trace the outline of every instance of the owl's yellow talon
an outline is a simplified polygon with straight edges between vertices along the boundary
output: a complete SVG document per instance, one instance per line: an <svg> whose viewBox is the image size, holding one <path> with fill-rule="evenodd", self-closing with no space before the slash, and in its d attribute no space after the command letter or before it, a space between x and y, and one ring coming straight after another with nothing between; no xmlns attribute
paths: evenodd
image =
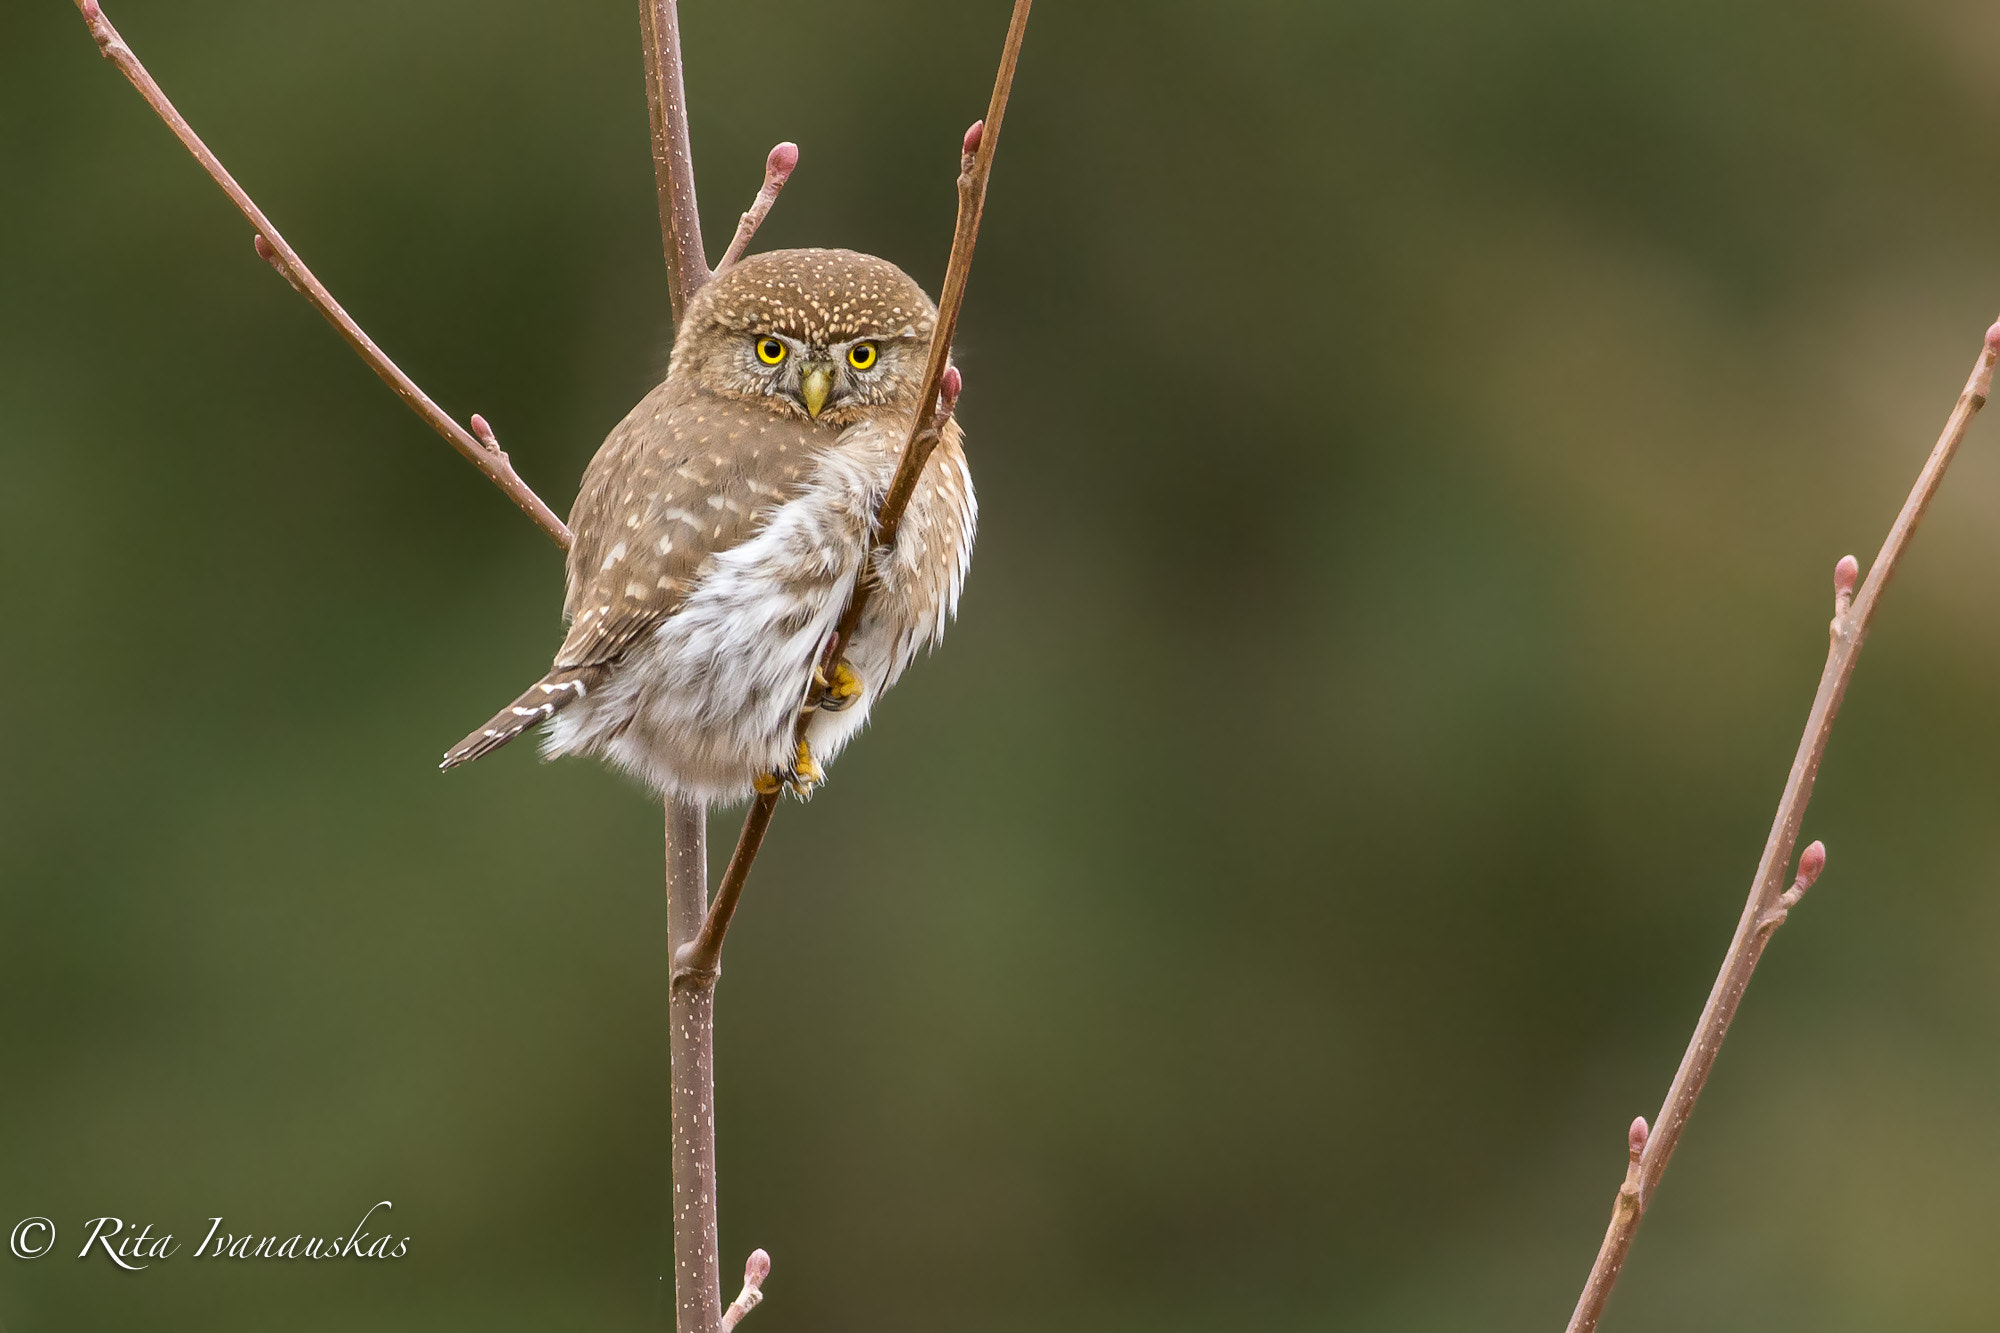
<svg viewBox="0 0 2000 1333"><path fill-rule="evenodd" d="M787 778L787 783L800 797L809 796L815 788L824 781L824 774L814 757L808 743L802 740L798 744L791 771Z"/></svg>
<svg viewBox="0 0 2000 1333"><path fill-rule="evenodd" d="M753 788L761 796L772 796L787 788L803 799L809 798L815 788L824 781L824 775L807 742L799 741L792 764L787 768L776 772L759 774L753 778Z"/></svg>
<svg viewBox="0 0 2000 1333"><path fill-rule="evenodd" d="M824 694L820 706L823 711L839 712L851 705L864 691L862 681L843 658L834 668L830 680L825 679L824 673L819 673Z"/></svg>

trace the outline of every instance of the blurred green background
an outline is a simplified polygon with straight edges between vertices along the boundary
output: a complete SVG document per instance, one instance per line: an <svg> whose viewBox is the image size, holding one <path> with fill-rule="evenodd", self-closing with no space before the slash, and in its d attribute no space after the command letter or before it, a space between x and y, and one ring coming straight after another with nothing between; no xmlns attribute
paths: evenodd
<svg viewBox="0 0 2000 1333"><path fill-rule="evenodd" d="M1821 664L1834 558L1874 552L2000 304L2000 11L1976 0L1046 2L1035 11L959 349L983 532L960 626L896 694L818 800L782 814L731 942L718 1022L726 1264L773 1251L763 1330L1553 1330L1568 1316L1622 1172L1625 1123L1656 1108L1735 920ZM250 233L55 0L8 0L0 25L0 693L9 703L0 802L0 1226L45 1213L63 1229L55 1255L0 1263L6 1330L657 1329L667 1173L664 924L658 807L606 771L513 750L447 779L436 755L540 670L560 635L558 555L411 416L251 252ZM2000 1100L2000 699L2000 426L1980 424L1880 616L1805 828L1831 845L1831 869L1772 951L1642 1236L1606 1327L1641 1330L1991 1329ZM669 329L631 3L116 1L110 12L183 109L367 329L451 412L487 414L529 482L565 511L585 460L662 367ZM957 136L983 108L1006 3L688 4L684 21L700 192L713 251L753 193L770 143L796 138L804 163L759 241L878 251L936 288L950 234ZM87 1218L343 1234L379 1198L412 1248L397 1264L162 1264L136 1275L74 1258Z"/></svg>

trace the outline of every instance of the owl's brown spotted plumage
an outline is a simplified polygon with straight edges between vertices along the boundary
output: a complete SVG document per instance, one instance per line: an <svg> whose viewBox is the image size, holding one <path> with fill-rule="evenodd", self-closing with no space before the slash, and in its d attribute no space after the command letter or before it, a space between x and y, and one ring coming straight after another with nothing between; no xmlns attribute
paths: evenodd
<svg viewBox="0 0 2000 1333"><path fill-rule="evenodd" d="M793 724L816 662L871 549L873 513L895 470L915 412L935 309L918 286L891 263L844 250L793 250L750 256L717 276L688 305L666 377L611 433L587 469L573 513L565 610L571 628L547 676L445 755L446 769L479 757L543 722L545 754L601 754L665 793L716 804L743 798L763 776L794 769ZM872 571L880 584L845 655L859 688L843 708L813 714L806 741L822 764L839 751L920 648L937 640L954 609L970 557L977 507L955 422L929 460L892 554Z"/></svg>

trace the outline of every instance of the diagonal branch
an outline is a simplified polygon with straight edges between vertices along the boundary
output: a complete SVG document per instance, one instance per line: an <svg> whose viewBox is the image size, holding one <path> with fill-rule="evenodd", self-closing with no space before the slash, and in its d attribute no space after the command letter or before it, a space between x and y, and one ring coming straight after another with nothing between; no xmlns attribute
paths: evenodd
<svg viewBox="0 0 2000 1333"><path fill-rule="evenodd" d="M904 513L958 395L958 375L949 364L952 342L964 302L992 164L1033 0L1015 0L987 115L966 132L959 173L957 222L919 398L919 408L896 473L876 513L876 561L893 548ZM775 811L778 794L756 796L745 820L737 845L698 938L676 952L674 983L710 984L717 973L724 939L752 866ZM857 584L820 660L828 668L839 661L872 596L874 581L864 576ZM824 686L815 683L797 722L801 736L812 711L824 700Z"/></svg>
<svg viewBox="0 0 2000 1333"><path fill-rule="evenodd" d="M1597 1257L1568 1327L1570 1333L1595 1330L1644 1214L1713 1067L1720 1048L1770 936L1825 866L1825 848L1815 841L1800 858L1797 878L1790 889L1780 892L1832 728L1881 595L1892 578L1973 419L1988 399L2000 353L2000 322L1988 329L1982 351L1937 443L1857 593L1858 564L1851 555L1838 562L1835 573L1835 609L1826 664L1746 905L1703 1013L1650 1134L1641 1119L1633 1124L1633 1162Z"/></svg>
<svg viewBox="0 0 2000 1333"><path fill-rule="evenodd" d="M450 417L397 367L336 301L261 210L188 124L102 11L98 0L75 0L105 58L116 65L255 229L254 247L326 318L360 357L418 415L501 490L560 547L568 548L571 534L560 518L523 482L487 431L478 439Z"/></svg>

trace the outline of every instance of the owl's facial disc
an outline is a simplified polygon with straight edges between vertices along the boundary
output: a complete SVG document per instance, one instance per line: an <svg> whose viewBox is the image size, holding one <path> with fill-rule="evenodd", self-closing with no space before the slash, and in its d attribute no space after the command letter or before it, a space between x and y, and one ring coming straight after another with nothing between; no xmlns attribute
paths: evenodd
<svg viewBox="0 0 2000 1333"><path fill-rule="evenodd" d="M725 334L730 373L744 376L744 390L784 400L815 420L853 405L877 405L891 402L914 384L904 384L922 365L910 363L921 340L911 327L834 342L822 342L807 329L749 331L728 330Z"/></svg>

